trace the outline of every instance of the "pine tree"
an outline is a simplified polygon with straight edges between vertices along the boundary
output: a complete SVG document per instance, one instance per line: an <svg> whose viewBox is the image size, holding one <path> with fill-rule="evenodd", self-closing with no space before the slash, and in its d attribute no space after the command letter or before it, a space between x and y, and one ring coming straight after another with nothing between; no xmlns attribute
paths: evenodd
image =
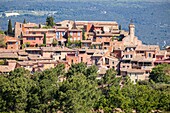
<svg viewBox="0 0 170 113"><path fill-rule="evenodd" d="M50 17L47 17L46 21L46 25L49 26L53 27L54 25L54 18L52 16L48 16Z"/></svg>
<svg viewBox="0 0 170 113"><path fill-rule="evenodd" d="M11 19L9 19L8 26L8 35L13 35L12 24Z"/></svg>

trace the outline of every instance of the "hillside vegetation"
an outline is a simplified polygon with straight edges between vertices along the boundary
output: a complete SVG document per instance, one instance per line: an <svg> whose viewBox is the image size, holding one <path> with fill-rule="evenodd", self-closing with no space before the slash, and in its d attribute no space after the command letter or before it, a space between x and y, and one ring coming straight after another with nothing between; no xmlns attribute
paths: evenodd
<svg viewBox="0 0 170 113"><path fill-rule="evenodd" d="M130 81L128 77L124 78L116 77L116 72L112 69L107 70L105 76L101 79L96 79L98 70L96 66L92 66L88 67L83 63L73 64L69 70L65 72L63 64L58 64L55 68L46 70L42 72L38 72L33 74L23 68L16 69L8 74L1 74L0 79L0 112L17 112L43 113L50 113L60 111L67 113L86 113L103 111L107 113L108 112L122 112L129 113L133 111L140 113L145 113L157 111L161 111L166 112L170 111L170 84L162 82L155 83L151 78L149 83L149 81L142 81L134 85ZM124 81L123 87L120 87L120 82Z"/></svg>

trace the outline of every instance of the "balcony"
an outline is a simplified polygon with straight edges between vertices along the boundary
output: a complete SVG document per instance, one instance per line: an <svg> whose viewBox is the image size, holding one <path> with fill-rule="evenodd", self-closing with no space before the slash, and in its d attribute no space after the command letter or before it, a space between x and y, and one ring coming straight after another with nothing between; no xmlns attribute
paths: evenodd
<svg viewBox="0 0 170 113"><path fill-rule="evenodd" d="M57 56L61 55L61 53L54 53L53 56Z"/></svg>
<svg viewBox="0 0 170 113"><path fill-rule="evenodd" d="M141 66L141 69L146 70L150 70L155 67L153 66Z"/></svg>
<svg viewBox="0 0 170 113"><path fill-rule="evenodd" d="M142 67L137 64L132 64L132 68L135 68L140 69Z"/></svg>

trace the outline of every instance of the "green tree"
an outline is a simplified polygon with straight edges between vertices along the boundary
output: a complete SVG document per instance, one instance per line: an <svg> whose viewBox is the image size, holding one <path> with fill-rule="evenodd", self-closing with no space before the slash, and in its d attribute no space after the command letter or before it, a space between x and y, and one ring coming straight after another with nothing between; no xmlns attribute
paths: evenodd
<svg viewBox="0 0 170 113"><path fill-rule="evenodd" d="M54 25L54 18L52 16L48 16L46 19L46 25L49 26L53 27Z"/></svg>
<svg viewBox="0 0 170 113"><path fill-rule="evenodd" d="M54 38L52 43L54 47L55 46L58 44L58 41L55 39Z"/></svg>
<svg viewBox="0 0 170 113"><path fill-rule="evenodd" d="M16 68L15 70L10 72L9 75L9 79L23 76L28 77L28 78L32 76L30 76L30 71L29 71L24 68Z"/></svg>
<svg viewBox="0 0 170 113"><path fill-rule="evenodd" d="M43 44L46 45L46 33L44 33Z"/></svg>
<svg viewBox="0 0 170 113"><path fill-rule="evenodd" d="M26 19L24 19L23 24L26 24Z"/></svg>
<svg viewBox="0 0 170 113"><path fill-rule="evenodd" d="M76 64L72 64L70 68L66 74L66 77L70 77L76 75L80 73L84 74L86 70L86 65L83 63L80 63Z"/></svg>
<svg viewBox="0 0 170 113"><path fill-rule="evenodd" d="M95 103L96 102L98 101L100 93L101 92L97 91L97 87L95 83L91 83L91 82L87 80L85 76L81 74L77 74L77 76L74 76L63 82L58 91L56 95L57 95L57 99L60 103L59 109L64 112L79 113L90 112L92 109Z"/></svg>
<svg viewBox="0 0 170 113"><path fill-rule="evenodd" d="M122 28L120 24L119 26L119 30L122 30Z"/></svg>
<svg viewBox="0 0 170 113"><path fill-rule="evenodd" d="M0 34L4 35L4 31L0 30Z"/></svg>
<svg viewBox="0 0 170 113"><path fill-rule="evenodd" d="M8 35L13 35L12 24L11 19L9 19L8 24Z"/></svg>
<svg viewBox="0 0 170 113"><path fill-rule="evenodd" d="M85 30L83 28L82 33L82 39L85 40L86 39L85 36Z"/></svg>
<svg viewBox="0 0 170 113"><path fill-rule="evenodd" d="M1 39L0 37L0 47L6 47L5 40L4 42L4 38L3 34Z"/></svg>
<svg viewBox="0 0 170 113"><path fill-rule="evenodd" d="M89 79L91 80L95 80L98 74L98 72L97 74L98 69L96 65L91 65L93 66L88 67L85 72L85 76Z"/></svg>
<svg viewBox="0 0 170 113"><path fill-rule="evenodd" d="M168 64L161 64L163 65L159 65L153 68L151 73L149 77L151 81L152 80L155 82L159 82L170 83L170 65Z"/></svg>
<svg viewBox="0 0 170 113"><path fill-rule="evenodd" d="M27 107L27 102L28 98L27 98L33 84L32 81L29 76L30 74L29 72L27 76L27 71L22 68L18 68L10 73L6 78L1 77L0 80L2 85L0 87L0 99L0 103L6 102L5 103L4 105L3 103L0 109L1 112L25 112Z"/></svg>
<svg viewBox="0 0 170 113"><path fill-rule="evenodd" d="M58 76L63 76L65 73L65 65L61 63L62 64L59 64L53 69L56 74L58 74Z"/></svg>
<svg viewBox="0 0 170 113"><path fill-rule="evenodd" d="M70 38L72 38L72 36L68 36L67 42L66 46L69 47L72 45L72 41L71 43Z"/></svg>
<svg viewBox="0 0 170 113"><path fill-rule="evenodd" d="M33 74L23 68L18 68L8 74L0 74L0 112L16 112L47 113L57 112L58 111L76 113L93 112L97 112L99 109L105 112L116 112L116 109L120 108L123 112L128 113L132 112L134 110L139 113L147 113L153 110L160 110L165 113L170 111L170 85L165 83L156 83L151 81L153 80L140 82L136 84L132 84L129 77L122 79L121 77L115 77L116 73L114 69L110 69L106 72L105 77L101 80L103 80L105 84L109 84L109 87L101 87L97 84L97 80L96 78L98 69L95 65L88 67L83 63L73 64L70 69L66 73L65 70L64 64L59 64L54 68L48 69L41 72L36 72ZM68 76L66 80L60 82L59 78L64 76L65 74ZM169 72L169 68L164 68L167 66L164 66L163 70L166 74ZM123 80L124 82L123 87L120 87L120 82Z"/></svg>
<svg viewBox="0 0 170 113"><path fill-rule="evenodd" d="M25 45L25 47L30 47L30 42L26 42L23 46Z"/></svg>
<svg viewBox="0 0 170 113"><path fill-rule="evenodd" d="M117 72L113 69L111 68L107 70L106 73L103 78L104 84L111 84L116 76Z"/></svg>
<svg viewBox="0 0 170 113"><path fill-rule="evenodd" d="M8 111L7 110L7 102L5 101L10 100L5 96L8 96L4 94L6 94L9 87L10 87L10 83L9 79L2 75L0 77L0 112Z"/></svg>

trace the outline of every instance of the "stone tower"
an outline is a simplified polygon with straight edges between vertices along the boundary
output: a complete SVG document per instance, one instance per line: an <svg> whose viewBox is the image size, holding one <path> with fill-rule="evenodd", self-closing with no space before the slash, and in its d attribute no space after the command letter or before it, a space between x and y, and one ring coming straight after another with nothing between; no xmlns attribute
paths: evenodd
<svg viewBox="0 0 170 113"><path fill-rule="evenodd" d="M131 20L131 23L129 25L129 29L130 41L133 42L134 42L135 32L135 26Z"/></svg>

